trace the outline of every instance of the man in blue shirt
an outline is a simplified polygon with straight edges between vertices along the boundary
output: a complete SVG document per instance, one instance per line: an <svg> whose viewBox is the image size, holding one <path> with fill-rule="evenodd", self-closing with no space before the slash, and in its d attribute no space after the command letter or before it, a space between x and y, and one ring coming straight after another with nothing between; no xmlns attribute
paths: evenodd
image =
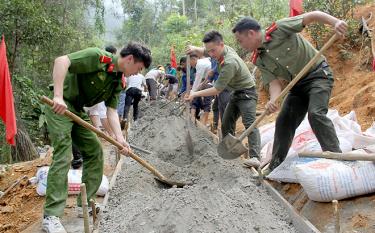
<svg viewBox="0 0 375 233"><path fill-rule="evenodd" d="M180 68L182 72L181 81L181 87L178 96L180 97L186 90L186 66L187 68L186 61L186 57L182 57L180 60ZM193 68L191 68L190 75L190 85L192 86L194 82L195 74L195 69Z"/></svg>
<svg viewBox="0 0 375 233"><path fill-rule="evenodd" d="M167 74L169 74L176 77L177 76L177 72L175 68L170 65L172 64L168 63L166 66L167 70Z"/></svg>

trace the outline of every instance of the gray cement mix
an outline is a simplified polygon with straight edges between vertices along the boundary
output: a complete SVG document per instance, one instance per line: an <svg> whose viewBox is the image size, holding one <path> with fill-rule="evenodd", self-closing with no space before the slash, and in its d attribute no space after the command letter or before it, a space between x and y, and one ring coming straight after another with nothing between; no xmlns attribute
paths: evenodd
<svg viewBox="0 0 375 233"><path fill-rule="evenodd" d="M272 198L262 186L257 186L250 170L242 167L240 160L223 160L216 154L216 146L206 133L192 125L191 131L195 148L192 157L188 152L185 143L187 129L183 118L174 116L169 114L172 107L161 110L159 106L142 106L143 116L131 130L130 135L131 143L154 152L150 155L138 153L141 157L147 160L166 176L175 180L193 182L193 184L180 188L169 188L155 181L152 174L136 162L128 158L125 163L110 196L110 200L104 213L104 217L101 223L101 232L154 233L207 233L220 232L241 233L245 232L276 233L289 233L296 232L286 212L280 204L276 202Z"/></svg>

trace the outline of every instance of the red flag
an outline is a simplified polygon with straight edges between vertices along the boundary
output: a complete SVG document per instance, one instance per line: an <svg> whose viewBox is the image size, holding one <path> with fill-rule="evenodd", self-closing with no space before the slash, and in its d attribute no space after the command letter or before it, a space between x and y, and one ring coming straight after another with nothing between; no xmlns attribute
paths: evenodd
<svg viewBox="0 0 375 233"><path fill-rule="evenodd" d="M290 14L289 16L291 17L299 15L303 13L303 0L290 0L289 4L290 6Z"/></svg>
<svg viewBox="0 0 375 233"><path fill-rule="evenodd" d="M15 113L13 95L10 76L7 59L6 54L6 47L4 39L4 36L2 36L2 40L0 46L0 116L4 123L6 128L6 139L9 144L14 145L15 141L14 137L15 137L17 131Z"/></svg>
<svg viewBox="0 0 375 233"><path fill-rule="evenodd" d="M175 55L174 47L172 45L170 53L170 59L171 67L176 68L177 68L176 56Z"/></svg>

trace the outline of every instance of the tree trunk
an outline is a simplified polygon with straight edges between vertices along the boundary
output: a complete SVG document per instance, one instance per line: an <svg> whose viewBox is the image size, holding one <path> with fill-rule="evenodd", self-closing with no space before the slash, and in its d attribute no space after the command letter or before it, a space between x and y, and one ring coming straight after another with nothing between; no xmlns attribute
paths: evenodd
<svg viewBox="0 0 375 233"><path fill-rule="evenodd" d="M184 15L185 17L186 13L185 4L185 0L182 0L183 16Z"/></svg>
<svg viewBox="0 0 375 233"><path fill-rule="evenodd" d="M197 0L194 1L195 16L195 21L197 25L198 22L197 9Z"/></svg>
<svg viewBox="0 0 375 233"><path fill-rule="evenodd" d="M18 126L16 137L15 140L16 144L12 149L11 153L13 162L28 161L35 159L39 156L28 134L23 128Z"/></svg>
<svg viewBox="0 0 375 233"><path fill-rule="evenodd" d="M65 30L67 18L67 2L68 1L64 0L63 3L64 6L63 11L62 27ZM60 44L61 50L61 54L64 54L65 50L65 41L63 40L61 40L61 46Z"/></svg>
<svg viewBox="0 0 375 233"><path fill-rule="evenodd" d="M11 66L10 71L10 72L12 76L14 74L14 70L16 66L15 66L17 54L18 53L19 39L18 34L18 32L17 28L15 34L14 32L14 37L13 52L12 57L10 61L11 61L10 68Z"/></svg>

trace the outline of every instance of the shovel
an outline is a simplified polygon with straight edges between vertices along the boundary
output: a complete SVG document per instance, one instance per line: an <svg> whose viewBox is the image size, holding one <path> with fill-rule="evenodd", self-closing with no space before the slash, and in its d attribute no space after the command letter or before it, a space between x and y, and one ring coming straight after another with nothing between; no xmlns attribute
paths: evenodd
<svg viewBox="0 0 375 233"><path fill-rule="evenodd" d="M182 103L177 105L178 106L172 107L174 108L170 111L170 115L175 115L179 116L181 115L180 112L181 110L179 109L185 109L185 104L183 101Z"/></svg>
<svg viewBox="0 0 375 233"><path fill-rule="evenodd" d="M245 139L251 132L264 118L269 113L266 109L251 125L251 126L242 133L239 138L237 138L230 134L226 135L223 139L218 146L217 151L220 157L224 159L233 159L237 158L243 154L248 151L248 148L242 144L243 139ZM324 51L332 45L337 38L335 33L330 39L321 49L310 61L287 86L280 94L274 102L277 103L281 101L284 97L293 87L310 69L322 55Z"/></svg>
<svg viewBox="0 0 375 233"><path fill-rule="evenodd" d="M189 154L192 155L194 152L194 147L192 139L190 132L191 127L190 110L189 101L186 101L185 105L187 114L186 119L187 134L185 139L186 141L186 146L187 144ZM188 96L190 93L190 68L191 70L190 61L190 55L187 55L186 64L187 64L186 77L186 92Z"/></svg>
<svg viewBox="0 0 375 233"><path fill-rule="evenodd" d="M131 157L156 176L155 179L156 179L162 183L171 186L183 187L186 183L174 181L167 178L163 175L150 164L146 161L141 158L133 152L129 151L127 156ZM78 116L71 112L67 110L66 110L64 114L66 116L71 119L78 124L94 132L99 136L103 138L120 149L120 151L123 147L123 145L122 145L114 139L103 132L99 130L87 122L83 120ZM42 102L52 107L53 105L53 101L44 95L41 99Z"/></svg>
<svg viewBox="0 0 375 233"><path fill-rule="evenodd" d="M163 108L176 101L179 97L177 95L175 98L162 105L160 108ZM182 96L185 92L182 92L184 93L181 93Z"/></svg>
<svg viewBox="0 0 375 233"><path fill-rule="evenodd" d="M164 104L160 107L161 109L167 106L178 99L178 97L175 97L175 98L171 100Z"/></svg>

